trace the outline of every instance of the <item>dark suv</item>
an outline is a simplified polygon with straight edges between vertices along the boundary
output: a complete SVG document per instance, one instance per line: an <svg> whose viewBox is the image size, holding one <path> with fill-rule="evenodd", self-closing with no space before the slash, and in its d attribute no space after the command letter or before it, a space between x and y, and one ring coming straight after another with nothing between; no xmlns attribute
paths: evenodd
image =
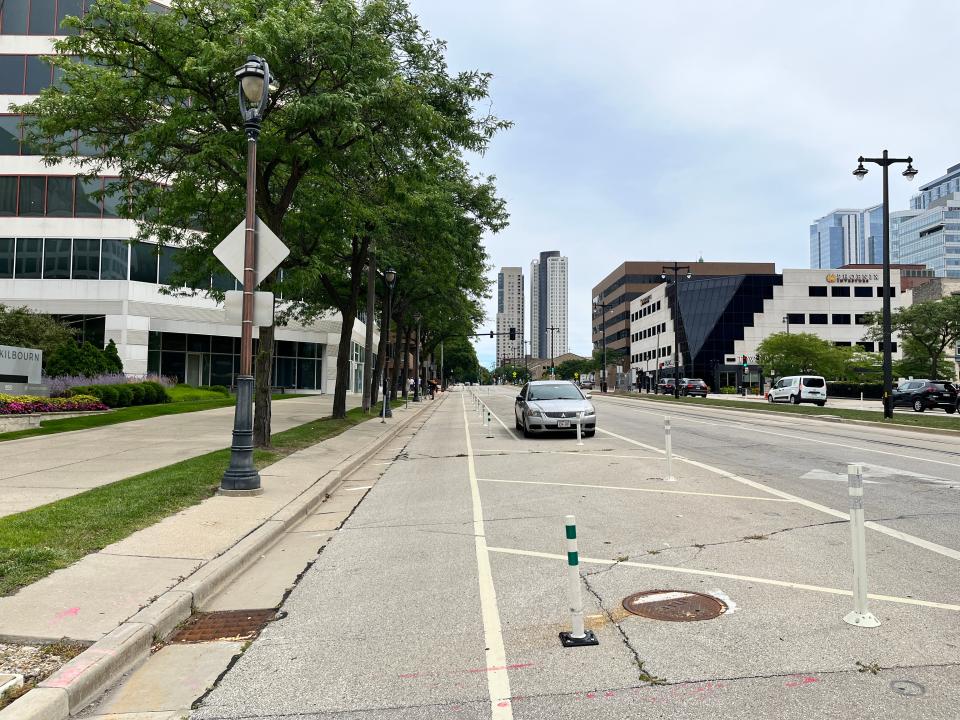
<svg viewBox="0 0 960 720"><path fill-rule="evenodd" d="M955 413L957 409L957 389L951 382L935 380L909 380L901 383L893 392L891 398L893 407L906 406L912 407L914 411L919 412L929 409L941 408L949 414Z"/></svg>
<svg viewBox="0 0 960 720"><path fill-rule="evenodd" d="M709 391L708 387L702 379L690 378L682 378L680 382L680 391L682 396L695 396L706 397Z"/></svg>
<svg viewBox="0 0 960 720"><path fill-rule="evenodd" d="M655 394L660 394L671 395L675 394L675 380L672 378L661 378L659 381L655 389Z"/></svg>

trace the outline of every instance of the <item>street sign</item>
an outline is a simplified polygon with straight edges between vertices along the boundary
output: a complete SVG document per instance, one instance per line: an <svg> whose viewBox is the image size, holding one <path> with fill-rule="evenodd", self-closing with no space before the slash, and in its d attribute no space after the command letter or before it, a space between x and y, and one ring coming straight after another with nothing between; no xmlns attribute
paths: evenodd
<svg viewBox="0 0 960 720"><path fill-rule="evenodd" d="M517 372L515 371L513 371L512 375L514 379L515 378L517 377Z"/></svg>
<svg viewBox="0 0 960 720"><path fill-rule="evenodd" d="M274 295L270 292L258 292L254 292L253 325L260 327L267 327L274 325ZM226 291L225 296L226 323L239 325L242 321L242 309L243 291Z"/></svg>
<svg viewBox="0 0 960 720"><path fill-rule="evenodd" d="M258 286L291 252L263 221L257 216L257 233L254 287ZM243 283L245 244L245 219L214 248L213 253L233 276Z"/></svg>

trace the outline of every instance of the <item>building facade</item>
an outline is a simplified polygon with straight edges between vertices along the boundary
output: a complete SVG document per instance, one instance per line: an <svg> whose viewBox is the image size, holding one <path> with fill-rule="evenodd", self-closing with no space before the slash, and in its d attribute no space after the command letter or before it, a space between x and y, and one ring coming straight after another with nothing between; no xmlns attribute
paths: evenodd
<svg viewBox="0 0 960 720"><path fill-rule="evenodd" d="M859 346L870 352L880 351L876 343L865 338L867 313L880 311L883 302L880 270L784 270L782 274L722 277L688 281L680 285L678 318L676 286L662 284L631 302L631 367L641 384L655 382L659 375L702 378L714 389L727 386L738 387L745 383L756 385L761 380L756 362L757 347L768 336L782 332L801 332L813 334L839 346ZM904 301L899 290L901 280L899 270L891 270L891 295L894 310ZM675 344L680 355L676 371L673 361ZM899 357L899 347L894 336L893 356ZM749 360L745 373L741 359L744 354Z"/></svg>
<svg viewBox="0 0 960 720"><path fill-rule="evenodd" d="M568 351L569 337L568 294L568 258L560 255L559 251L545 251L531 263L531 288L530 311L531 319L530 336L532 357L547 359L561 355Z"/></svg>
<svg viewBox="0 0 960 720"><path fill-rule="evenodd" d="M23 138L22 123L28 119L5 111L11 103L24 103L57 80L50 67L40 57L50 53L63 16L80 14L88 4L77 0L6 0L0 9L0 303L58 316L78 330L78 336L101 347L114 339L127 374L154 372L196 385L207 384L231 385L239 370L239 323L226 323L225 310L202 291L188 296L170 295L169 278L175 268L179 249L130 240L137 234L135 222L119 217L116 197L95 198L92 193L110 186L111 177L81 179L77 166L68 161L49 169ZM293 324L277 328L273 380L275 386L332 392L336 378L336 361L341 324L339 316L332 314L308 326ZM352 334L349 388L358 393L363 388L364 324L357 321ZM225 272L210 280L211 288L235 290L237 282ZM165 3L153 3L162 12Z"/></svg>
<svg viewBox="0 0 960 720"><path fill-rule="evenodd" d="M897 230L897 242L900 262L926 265L937 277L960 278L960 192L947 195L939 196L928 204L926 208L915 212L913 216L899 224Z"/></svg>
<svg viewBox="0 0 960 720"><path fill-rule="evenodd" d="M525 295L524 276L521 267L502 267L498 274L497 285L497 294L498 310L496 318L496 355L498 368L510 361L516 361L524 357L524 339L525 318L524 309ZM515 339L510 341L509 332L512 327L515 331Z"/></svg>

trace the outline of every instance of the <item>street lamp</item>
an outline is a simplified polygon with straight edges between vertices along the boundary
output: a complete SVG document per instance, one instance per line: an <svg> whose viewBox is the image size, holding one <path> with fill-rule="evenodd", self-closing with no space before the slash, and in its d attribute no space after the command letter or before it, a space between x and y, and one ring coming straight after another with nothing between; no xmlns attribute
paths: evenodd
<svg viewBox="0 0 960 720"><path fill-rule="evenodd" d="M667 273L671 272L673 276L673 283L675 287L675 300L676 310L674 322L674 366L673 370L674 380L674 392L675 398L679 398L680 394L679 384L680 380L679 375L679 355L680 323L680 288L678 280L678 276L681 270L685 272L685 276L687 280L692 279L692 274L690 266L680 266L675 262L671 265L662 267L661 279L667 281Z"/></svg>
<svg viewBox="0 0 960 720"><path fill-rule="evenodd" d="M385 329L387 342L389 346L392 311L392 296L397 277L397 272L391 268L384 272L383 276L387 290L387 310L385 320ZM384 362L383 373L383 395L382 418L381 422L385 422L387 417L392 417L392 410L390 406L389 389L389 374L387 371L386 362Z"/></svg>
<svg viewBox="0 0 960 720"><path fill-rule="evenodd" d="M247 160L244 261L240 361L240 372L237 378L237 394L230 463L221 480L220 493L235 495L254 495L262 493L260 477L253 463L253 407L254 379L252 369L252 345L253 303L255 282L256 234L256 160L257 143L269 96L270 73L268 63L258 56L250 55L244 65L234 73L238 83L239 106L247 139Z"/></svg>
<svg viewBox="0 0 960 720"><path fill-rule="evenodd" d="M421 400L420 390L421 374L422 371L420 365L420 333L422 314L418 312L413 316L417 324L416 347L416 376L414 390L414 402L420 402Z"/></svg>
<svg viewBox="0 0 960 720"><path fill-rule="evenodd" d="M790 335L790 322L789 315L784 315L782 319L782 322L786 324L786 333Z"/></svg>
<svg viewBox="0 0 960 720"><path fill-rule="evenodd" d="M878 164L883 170L883 261L882 280L883 292L882 315L883 389L883 414L886 419L893 418L893 409L890 401L892 392L891 312L890 271L890 250L889 227L890 223L888 170L889 166L898 163L906 163L907 167L902 174L910 182L919 173L912 165L912 157L900 158L890 158L887 150L884 150L881 158L866 158L861 155L858 159L858 166L852 173L861 181L868 171L864 166L864 162Z"/></svg>
<svg viewBox="0 0 960 720"><path fill-rule="evenodd" d="M550 348L551 350L551 379L556 379L555 371L554 346L554 333L560 329L557 327L553 326L546 328L551 334Z"/></svg>
<svg viewBox="0 0 960 720"><path fill-rule="evenodd" d="M607 309L612 304L607 304L601 301L594 300L594 305L595 311L598 307L601 311L601 321L603 365L601 376L601 392L607 393L607 382L606 378L607 366L606 343L606 337L605 318Z"/></svg>

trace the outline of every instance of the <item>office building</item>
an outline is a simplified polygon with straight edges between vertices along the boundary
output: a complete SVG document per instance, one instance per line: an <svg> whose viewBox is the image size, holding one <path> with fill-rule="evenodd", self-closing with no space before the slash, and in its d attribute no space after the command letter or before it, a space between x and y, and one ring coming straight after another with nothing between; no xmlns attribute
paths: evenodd
<svg viewBox="0 0 960 720"><path fill-rule="evenodd" d="M0 160L0 216L4 217L0 240L0 305L21 306L60 317L78 330L79 337L101 347L114 339L127 374L154 372L196 385L219 384L230 386L239 371L239 323L226 323L224 308L202 293L190 298L163 293L180 250L145 242L130 242L136 233L135 222L118 217L117 198L96 199L91 194L113 178L82 179L75 164L65 162L50 169L23 140L20 116L5 112L10 103L25 103L56 80L50 66L39 58L52 52L52 41L64 15L83 11L84 3L46 0L8 0L0 5L0 114ZM293 323L277 328L272 384L279 386L331 392L336 381L336 363L341 325L339 315L332 313L306 326ZM350 390L362 391L365 325L356 322L351 337ZM225 274L211 279L211 286L233 290L237 283Z"/></svg>
<svg viewBox="0 0 960 720"><path fill-rule="evenodd" d="M866 314L882 310L881 271L876 269L850 270L784 270L782 275L745 275L691 280L681 284L678 321L676 286L663 283L631 302L631 364L635 380L652 384L660 375L703 378L714 389L760 383L760 375L756 360L757 347L768 336L782 332L801 332L813 334L839 346L858 346L869 352L880 351L877 343L866 338ZM891 268L891 297L894 310L910 300L902 297L900 271ZM674 370L674 345L678 345L678 370ZM894 335L893 355L899 358L899 348ZM746 372L741 361L744 354L749 359Z"/></svg>
<svg viewBox="0 0 960 720"><path fill-rule="evenodd" d="M910 205L911 209L916 211L925 210L937 204L938 201L948 198L954 194L960 192L960 163L949 168L945 174L931 181L920 186L918 193L911 198Z"/></svg>
<svg viewBox="0 0 960 720"><path fill-rule="evenodd" d="M520 267L502 267L497 277L497 299L498 307L496 319L496 358L498 367L512 361L520 361L524 356L524 340L525 319L524 308L525 297L524 276ZM511 328L515 330L515 339L510 341L509 334Z"/></svg>
<svg viewBox="0 0 960 720"><path fill-rule="evenodd" d="M568 258L560 255L559 251L545 251L531 263L531 293L530 309L531 321L530 336L532 357L548 359L568 352L569 334L568 303Z"/></svg>

